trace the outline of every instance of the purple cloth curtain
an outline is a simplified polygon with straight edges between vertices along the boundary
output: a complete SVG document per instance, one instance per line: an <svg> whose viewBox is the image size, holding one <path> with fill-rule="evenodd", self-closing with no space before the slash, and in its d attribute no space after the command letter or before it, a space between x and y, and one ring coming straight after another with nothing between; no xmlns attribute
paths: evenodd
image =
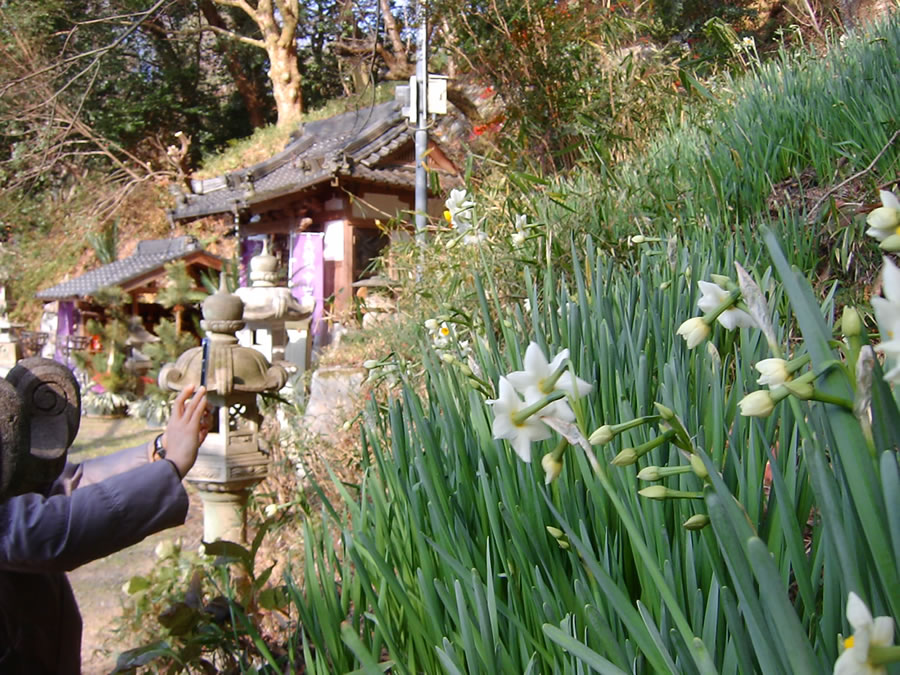
<svg viewBox="0 0 900 675"><path fill-rule="evenodd" d="M292 294L298 301L302 302L310 297L314 299L315 305L310 324L310 336L316 336L320 330L321 318L323 314L324 290L324 266L323 249L324 233L301 232L293 234L290 267L290 285Z"/></svg>
<svg viewBox="0 0 900 675"><path fill-rule="evenodd" d="M74 331L75 310L73 301L59 301L58 305L56 338L54 358L53 359L71 368L66 347L68 336L72 335Z"/></svg>

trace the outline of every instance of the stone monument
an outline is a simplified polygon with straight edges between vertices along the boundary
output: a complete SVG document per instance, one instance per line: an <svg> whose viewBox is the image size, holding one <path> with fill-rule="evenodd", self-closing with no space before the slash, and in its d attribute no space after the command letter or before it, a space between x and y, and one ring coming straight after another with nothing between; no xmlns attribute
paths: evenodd
<svg viewBox="0 0 900 675"><path fill-rule="evenodd" d="M279 391L287 382L287 372L279 365L273 365L257 350L239 345L234 333L243 327L244 304L240 297L227 292L223 275L219 291L203 301L203 326L210 341L207 385L209 405L212 411L210 432L199 450L198 459L186 479L199 490L204 509L204 541L221 539L239 542L246 541L244 510L250 490L268 475L269 455L261 449L258 435L261 418L257 404L258 393ZM194 347L183 353L174 364L165 365L159 375L159 386L164 389L179 391L189 384L200 386L202 359L202 347Z"/></svg>
<svg viewBox="0 0 900 675"><path fill-rule="evenodd" d="M64 468L68 449L78 433L81 413L80 392L77 382L69 369L53 360L35 357L22 360L11 370L5 379L0 378L0 499L40 489L55 480Z"/></svg>
<svg viewBox="0 0 900 675"><path fill-rule="evenodd" d="M268 238L261 253L249 261L251 286L237 289L234 293L243 301L245 328L237 333L240 344L260 350L269 361L286 360L292 362L302 371L307 367L309 339L308 330L314 303L312 298L302 303L294 298L289 287L276 285L279 277L277 258L270 252Z"/></svg>

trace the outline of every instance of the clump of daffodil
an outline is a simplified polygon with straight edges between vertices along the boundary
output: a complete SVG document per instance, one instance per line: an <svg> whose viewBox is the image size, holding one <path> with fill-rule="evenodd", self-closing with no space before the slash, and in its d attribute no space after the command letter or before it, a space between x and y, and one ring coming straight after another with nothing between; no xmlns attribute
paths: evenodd
<svg viewBox="0 0 900 675"><path fill-rule="evenodd" d="M880 194L882 206L871 211L868 215L866 221L869 228L865 233L880 242L880 247L884 250L892 252L900 250L900 201L893 193L881 189Z"/></svg>
<svg viewBox="0 0 900 675"><path fill-rule="evenodd" d="M740 298L740 290L728 290L718 283L699 280L697 283L702 295L697 303L699 309L710 315L728 330L733 330L739 327L753 327L757 325L752 317L745 311L734 306ZM728 279L723 277L716 278Z"/></svg>
<svg viewBox="0 0 900 675"><path fill-rule="evenodd" d="M525 369L500 377L498 387L498 398L487 402L493 406L494 417L492 431L494 439L507 439L520 458L527 462L531 461L531 442L548 439L552 433L543 420L551 418L561 422L574 422L575 415L565 398L577 399L592 391L593 385L583 380L568 370L569 351L565 348L549 361L536 343L531 342L526 350L524 361ZM562 470L562 459L567 443L562 440L557 448L542 459L547 484L555 479Z"/></svg>
<svg viewBox="0 0 900 675"><path fill-rule="evenodd" d="M894 623L892 617L884 616L873 618L869 609L856 593L850 591L846 609L846 616L854 634L843 641L843 650L834 665L833 675L886 675L887 671L885 664L900 661L900 647L893 646Z"/></svg>
<svg viewBox="0 0 900 675"><path fill-rule="evenodd" d="M460 233L464 244L478 244L486 240L487 235L476 226L474 216L475 202L471 200L465 189L453 189L445 203L446 210L444 216L449 225Z"/></svg>
<svg viewBox="0 0 900 675"><path fill-rule="evenodd" d="M872 297L872 304L882 341L874 348L887 357L889 368L883 379L890 381L900 381L900 270L889 258L885 258L882 273L882 289L883 297Z"/></svg>
<svg viewBox="0 0 900 675"><path fill-rule="evenodd" d="M440 322L434 318L430 318L424 322L424 326L428 331L431 338L433 347L438 350L445 349L450 346L453 335L452 328L445 322Z"/></svg>

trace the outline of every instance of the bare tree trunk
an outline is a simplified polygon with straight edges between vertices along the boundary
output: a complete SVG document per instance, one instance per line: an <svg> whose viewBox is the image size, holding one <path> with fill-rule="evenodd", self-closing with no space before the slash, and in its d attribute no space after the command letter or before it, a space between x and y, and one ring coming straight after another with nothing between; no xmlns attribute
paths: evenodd
<svg viewBox="0 0 900 675"><path fill-rule="evenodd" d="M232 0L212 0L217 4L239 8L247 14L258 26L263 39L245 37L213 25L207 27L212 31L264 49L268 55L270 66L268 73L271 83L277 111L277 126L291 125L298 121L303 111L300 76L296 43L296 33L299 17L298 0Z"/></svg>
<svg viewBox="0 0 900 675"><path fill-rule="evenodd" d="M256 129L265 125L265 103L264 96L256 80L249 76L241 64L233 48L225 47L224 54L227 68L243 101L248 112L251 125ZM206 21L211 25L227 30L227 26L218 11L214 3L210 0L200 0L200 8Z"/></svg>
<svg viewBox="0 0 900 675"><path fill-rule="evenodd" d="M380 0L380 2L386 33L391 43L392 50L395 55L406 54L405 46L401 38L399 29L395 20L391 12L390 4L389 0Z"/></svg>

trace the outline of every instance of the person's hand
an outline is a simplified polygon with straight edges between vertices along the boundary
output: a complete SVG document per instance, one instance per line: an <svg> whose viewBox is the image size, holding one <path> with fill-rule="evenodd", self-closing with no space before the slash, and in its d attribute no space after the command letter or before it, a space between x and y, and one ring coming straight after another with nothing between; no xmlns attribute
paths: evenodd
<svg viewBox="0 0 900 675"><path fill-rule="evenodd" d="M194 385L187 385L175 399L170 420L162 437L162 444L166 452L165 457L175 465L181 477L185 476L196 460L199 447L205 439L209 429L209 414L207 408L206 387L200 387L194 394Z"/></svg>

